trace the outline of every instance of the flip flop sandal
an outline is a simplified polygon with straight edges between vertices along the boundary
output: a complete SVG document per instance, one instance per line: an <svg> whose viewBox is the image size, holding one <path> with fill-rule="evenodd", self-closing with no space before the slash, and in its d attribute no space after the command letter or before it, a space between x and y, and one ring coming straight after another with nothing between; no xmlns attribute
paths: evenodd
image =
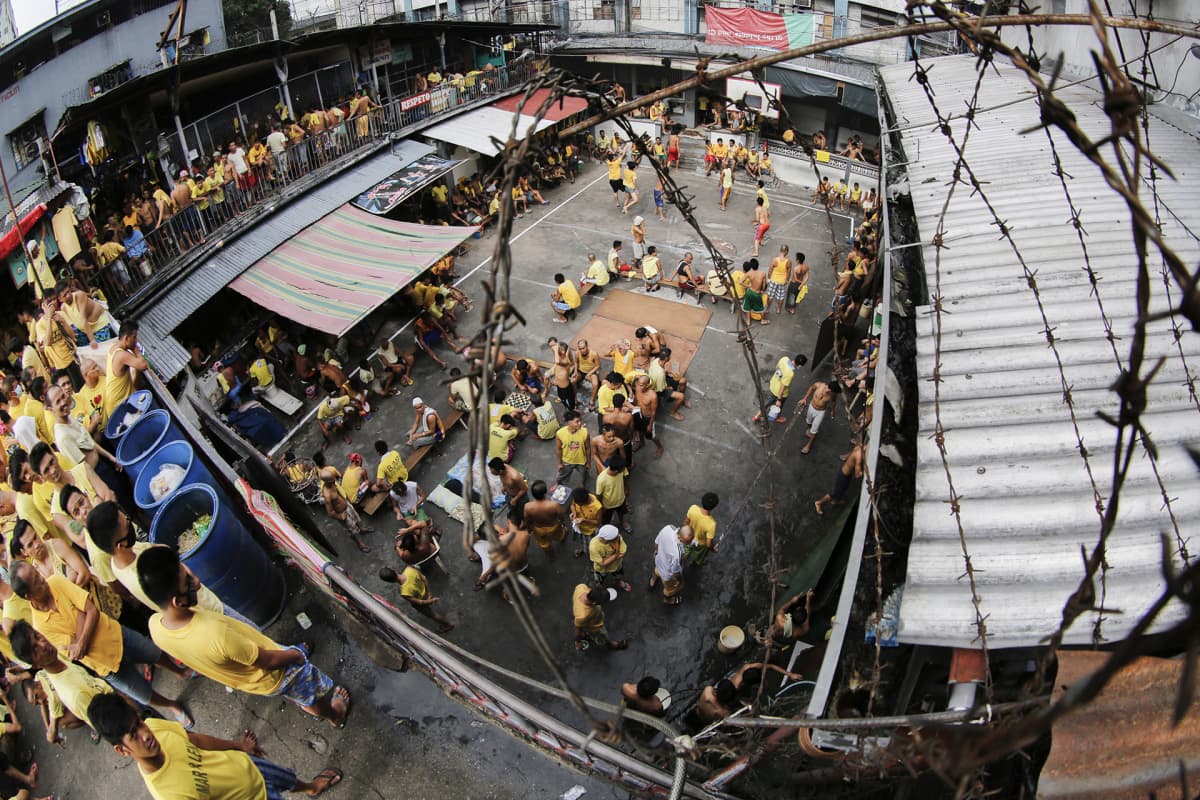
<svg viewBox="0 0 1200 800"><path fill-rule="evenodd" d="M337 769L330 768L321 771L311 782L315 783L323 779L327 780L325 786L318 791L319 794L332 788L340 783L343 778L343 773Z"/></svg>

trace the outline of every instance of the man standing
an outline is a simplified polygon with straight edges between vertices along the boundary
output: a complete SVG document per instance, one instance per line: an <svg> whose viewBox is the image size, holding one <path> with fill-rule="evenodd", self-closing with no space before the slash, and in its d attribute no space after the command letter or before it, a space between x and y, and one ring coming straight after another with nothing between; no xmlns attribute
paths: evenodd
<svg viewBox="0 0 1200 800"><path fill-rule="evenodd" d="M114 692L104 681L96 677L75 662L62 660L55 646L33 628L29 623L22 620L14 622L9 638L14 655L38 671L38 681L54 692L63 707L64 713L50 721L47 730L47 738L53 743L63 744L59 730L91 724L88 715L90 700L100 695L110 695Z"/></svg>
<svg viewBox="0 0 1200 800"><path fill-rule="evenodd" d="M656 448L655 459L662 457L664 450L654 433L655 418L658 409L659 395L651 388L650 378L646 375L639 375L636 379L634 389L634 402L639 413L633 415L637 437L643 445L648 440L652 442Z"/></svg>
<svg viewBox="0 0 1200 800"><path fill-rule="evenodd" d="M677 606L682 600L682 592L684 584L683 567L683 556L693 540L694 536L689 526L665 525L655 538L654 567L649 583L651 589L656 588L661 580L664 604Z"/></svg>
<svg viewBox="0 0 1200 800"><path fill-rule="evenodd" d="M171 548L152 547L141 554L137 561L138 580L147 596L161 611L151 617L149 626L152 639L166 653L203 675L227 687L253 695L286 697L310 715L327 721L336 728L343 727L350 709L350 695L344 687L335 687L333 681L310 662L306 645L283 647L252 627L232 618L198 607L198 583L192 574L181 565L177 551Z"/></svg>
<svg viewBox="0 0 1200 800"><path fill-rule="evenodd" d="M412 448L416 449L440 442L444 436L444 429L442 421L437 411L426 405L421 397L413 397L412 404L414 411L414 420L407 437L407 444Z"/></svg>
<svg viewBox="0 0 1200 800"><path fill-rule="evenodd" d="M187 732L178 724L156 719L142 721L136 709L116 697L102 695L93 698L86 712L96 730L120 755L133 759L151 796L163 800L180 800L203 797L212 800L241 800L245 798L267 798L279 800L285 792L298 792L314 797L340 782L342 775L339 770L325 769L310 781L300 781L292 770L267 761L255 735L247 730L239 743L203 734Z"/></svg>
<svg viewBox="0 0 1200 800"><path fill-rule="evenodd" d="M615 394L612 399L613 407L609 412L602 414L601 423L612 425L614 432L624 443L623 453L625 462L628 467L633 467L633 442L635 435L636 420L631 410L631 406L627 407L625 395L621 394Z"/></svg>
<svg viewBox="0 0 1200 800"><path fill-rule="evenodd" d="M489 471L500 479L503 492L509 505L511 516L523 517L523 508L528 499L529 488L525 478L520 471L500 458L491 458L488 463Z"/></svg>
<svg viewBox="0 0 1200 800"><path fill-rule="evenodd" d="M616 526L609 524L601 525L589 544L589 555L592 565L594 578L597 585L603 587L611 580L617 587L626 592L632 592L632 587L624 578L623 562L627 551L627 545Z"/></svg>
<svg viewBox="0 0 1200 800"><path fill-rule="evenodd" d="M571 485L573 481L578 481L577 486L581 486L587 480L588 466L591 460L591 439L580 414L576 411L570 410L565 413L566 424L556 432L556 454L558 466L557 483Z"/></svg>
<svg viewBox="0 0 1200 800"><path fill-rule="evenodd" d="M401 595L416 611L438 623L437 633L442 634L448 633L454 629L454 625L432 608L441 598L431 595L424 574L414 566L409 565L398 575L394 570L385 567L379 570L378 576L383 582L397 584Z"/></svg>
<svg viewBox="0 0 1200 800"><path fill-rule="evenodd" d="M600 526L603 508L601 501L585 488L580 487L573 490L569 507L569 515L574 531L579 537L574 555L577 558L581 557L591 538Z"/></svg>
<svg viewBox="0 0 1200 800"><path fill-rule="evenodd" d="M766 288L767 302L775 301L775 314L782 313L785 301L788 295L788 286L792 273L792 263L788 255L788 246L785 244L780 247L779 255L773 259L769 268Z"/></svg>
<svg viewBox="0 0 1200 800"><path fill-rule="evenodd" d="M553 382L557 396L568 411L575 411L577 401L575 384L578 378L574 361L571 354L568 343L551 338L549 344L554 359L553 374Z"/></svg>
<svg viewBox="0 0 1200 800"><path fill-rule="evenodd" d="M821 381L816 381L809 388L805 395L797 404L796 414L807 406L806 423L809 427L807 434L807 442L801 451L803 455L811 452L813 443L827 412L831 419L836 415L836 407L834 401L834 395L840 392L840 385L836 381L831 384Z"/></svg>
<svg viewBox="0 0 1200 800"><path fill-rule="evenodd" d="M608 601L608 591L600 587L593 588L585 584L578 584L574 589L572 599L575 647L580 651L584 651L592 644L606 647L611 650L625 650L628 646L628 639L614 641L610 639L605 624L605 615L601 605Z"/></svg>
<svg viewBox="0 0 1200 800"><path fill-rule="evenodd" d="M863 473L862 461L863 457L863 447L861 442L857 442L842 462L836 479L834 488L814 503L815 510L818 515L823 515L825 505L839 505L843 503L846 492L849 488L852 480L862 477Z"/></svg>
<svg viewBox="0 0 1200 800"><path fill-rule="evenodd" d="M804 366L807 362L807 357L803 354L797 354L792 358L783 355L777 363L777 367L770 380L769 389L773 402L769 404L775 411L768 410L768 418L773 418L778 423L783 424L788 420L782 414L783 405L788 395L790 384L794 376L794 371L797 366ZM762 410L753 417L754 422L760 421L762 414Z"/></svg>
<svg viewBox="0 0 1200 800"><path fill-rule="evenodd" d="M523 513L524 525L531 533L535 541L550 560L555 558L554 545L563 541L565 534L562 518L562 508L556 501L547 498L547 484L539 480L530 485L530 500L524 506Z"/></svg>
<svg viewBox="0 0 1200 800"><path fill-rule="evenodd" d="M720 174L720 208L723 212L731 195L733 184L733 168L729 162L725 161Z"/></svg>
<svg viewBox="0 0 1200 800"><path fill-rule="evenodd" d="M611 151L606 158L606 162L608 181L614 196L614 201L618 209L622 209L622 204L620 195L624 190L624 183L622 179L622 166L619 154Z"/></svg>
<svg viewBox="0 0 1200 800"><path fill-rule="evenodd" d="M623 530L628 533L631 529L627 521L630 509L627 503L627 494L625 479L627 474L625 460L621 455L617 454L608 459L607 467L597 475L595 494L600 498L603 507L602 514L602 523L607 524L616 519L620 522Z"/></svg>
<svg viewBox="0 0 1200 800"><path fill-rule="evenodd" d="M370 532L374 529L363 527L358 512L344 493L338 482L338 473L334 468L326 467L320 470L319 476L322 483L322 498L329 517L342 523L362 553L370 552L369 546L361 539L361 534Z"/></svg>
<svg viewBox="0 0 1200 800"><path fill-rule="evenodd" d="M805 299L809 290L808 286L810 269L806 262L806 257L804 253L798 253L787 292L787 301L786 306L789 314L795 314L796 305Z"/></svg>
<svg viewBox="0 0 1200 800"><path fill-rule="evenodd" d="M149 364L141 354L138 339L139 326L137 320L127 320L121 324L117 344L108 351L104 396L104 413L106 418L133 393L139 372L149 370Z"/></svg>
<svg viewBox="0 0 1200 800"><path fill-rule="evenodd" d="M627 214L629 209L639 201L639 195L637 187L637 174L636 170L637 164L635 161L628 161L622 175L623 181L623 190L626 196L626 200L622 208L623 213Z"/></svg>
<svg viewBox="0 0 1200 800"><path fill-rule="evenodd" d="M60 308L60 299L54 287L49 287L42 301L42 313L35 323L37 344L41 349L52 370L65 370L69 373L73 389L82 385L82 375L77 362L75 338L68 319Z"/></svg>
<svg viewBox="0 0 1200 800"><path fill-rule="evenodd" d="M756 198L756 205L754 214L755 231L753 256L758 257L760 247L770 226L770 212L766 206L764 197L760 196Z"/></svg>
<svg viewBox="0 0 1200 800"><path fill-rule="evenodd" d="M613 455L622 452L628 443L616 435L614 426L610 423L602 423L601 428L601 433L591 439L591 453L598 475L606 469L608 462Z"/></svg>

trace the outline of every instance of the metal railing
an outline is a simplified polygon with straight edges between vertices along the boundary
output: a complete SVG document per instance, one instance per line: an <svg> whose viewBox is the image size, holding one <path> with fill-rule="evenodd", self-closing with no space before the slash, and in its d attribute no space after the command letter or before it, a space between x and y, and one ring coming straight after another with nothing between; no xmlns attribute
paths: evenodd
<svg viewBox="0 0 1200 800"><path fill-rule="evenodd" d="M95 278L111 304L119 306L162 273L172 271L176 263L213 237L223 239L257 221L256 207L275 198L298 181L335 168L337 164L383 142L394 133L454 111L466 104L493 96L527 81L533 73L533 63L523 62L465 78L456 84L447 81L425 93L397 99L290 145L275 154L269 150L254 164L247 156L245 173L228 170L221 187L143 234L125 240L126 253L114 260L94 259L99 266Z"/></svg>

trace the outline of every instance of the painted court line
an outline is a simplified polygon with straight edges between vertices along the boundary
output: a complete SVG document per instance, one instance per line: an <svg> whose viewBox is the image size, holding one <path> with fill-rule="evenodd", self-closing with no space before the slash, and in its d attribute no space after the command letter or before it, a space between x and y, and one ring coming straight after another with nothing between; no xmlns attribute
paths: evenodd
<svg viewBox="0 0 1200 800"><path fill-rule="evenodd" d="M663 422L656 422L656 427L689 438L704 442L706 444L735 452L740 452L740 448L723 442L721 442L704 435L685 430L676 426Z"/></svg>

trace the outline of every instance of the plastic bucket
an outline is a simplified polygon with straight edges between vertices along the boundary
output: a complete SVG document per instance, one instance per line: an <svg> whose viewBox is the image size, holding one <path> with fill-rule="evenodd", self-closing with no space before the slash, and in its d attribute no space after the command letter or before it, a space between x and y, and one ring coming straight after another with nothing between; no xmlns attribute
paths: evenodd
<svg viewBox="0 0 1200 800"><path fill-rule="evenodd" d="M728 655L734 653L742 647L745 641L745 632L739 627L734 625L730 625L723 628L720 633L718 639L718 649L724 654Z"/></svg>
<svg viewBox="0 0 1200 800"><path fill-rule="evenodd" d="M180 538L203 514L212 516L207 531L181 555L181 560L205 586L214 592L225 603L260 626L268 625L279 614L285 600L284 575L270 560L267 554L242 524L237 514L222 506L215 491L204 484L189 484L181 487L162 502L152 522L150 536L152 542L178 547Z"/></svg>
<svg viewBox="0 0 1200 800"><path fill-rule="evenodd" d="M166 411L159 409L154 409L146 413L126 432L119 442L114 455L135 486L148 457L169 442L185 440L183 433L174 423Z"/></svg>
<svg viewBox="0 0 1200 800"><path fill-rule="evenodd" d="M145 413L157 407L154 401L152 393L147 390L141 390L133 393L124 401L116 407L107 421L104 432L105 437L115 445ZM125 422L126 417L131 414L136 415L127 426Z"/></svg>
<svg viewBox="0 0 1200 800"><path fill-rule="evenodd" d="M150 490L150 483L165 464L173 464L185 469L185 475L179 488L193 484L204 484L216 489L217 485L213 477L194 451L190 443L183 441L172 441L159 448L145 459L135 483L133 492L134 500L138 507L153 512L175 492L171 493L156 501ZM218 490L219 502L227 502L222 494Z"/></svg>

